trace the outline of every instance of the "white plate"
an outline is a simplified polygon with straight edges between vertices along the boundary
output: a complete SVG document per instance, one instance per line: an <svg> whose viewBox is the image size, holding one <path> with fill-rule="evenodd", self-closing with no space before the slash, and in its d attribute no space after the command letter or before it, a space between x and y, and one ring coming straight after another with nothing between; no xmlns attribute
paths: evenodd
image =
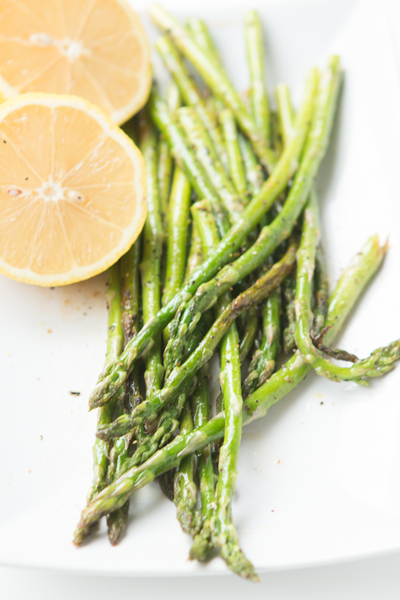
<svg viewBox="0 0 400 600"><path fill-rule="evenodd" d="M91 543L78 550L70 543L91 478L91 449L95 426L95 414L87 412L87 397L103 364L106 337L105 278L101 276L87 282L53 290L31 287L1 277L0 312L1 328L0 479L0 563L33 566L104 574L149 575L215 573L227 570L219 558L204 566L186 560L190 542L176 522L174 505L163 497L156 483L134 495L128 534L117 548L111 548L103 529ZM234 514L242 545L258 570L279 569L344 560L400 548L400 368L368 388L340 385L312 376L264 418L244 429ZM282 80L291 84L296 100L301 96L306 69L315 63L323 64L332 51L340 53L345 71L345 82L331 147L318 182L331 281L335 281L349 260L371 234L390 235L391 249L382 269L357 306L339 344L361 355L399 336L400 221L398 175L400 160L400 94L386 18L377 5L369 2L282 2L265 4L261 11L267 38L270 85ZM218 1L218 10L205 10L212 2L193 2L190 10L209 21L230 73L240 90L248 86L240 6L247 8L255 3ZM80 396L71 396L69 391L80 391Z"/></svg>

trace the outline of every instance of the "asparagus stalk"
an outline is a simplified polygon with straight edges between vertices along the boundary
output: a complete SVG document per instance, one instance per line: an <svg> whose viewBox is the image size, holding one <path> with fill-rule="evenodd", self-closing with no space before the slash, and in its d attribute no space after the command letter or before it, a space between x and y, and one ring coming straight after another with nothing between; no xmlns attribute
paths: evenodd
<svg viewBox="0 0 400 600"><path fill-rule="evenodd" d="M253 356L249 366L248 374L243 385L243 392L245 398L252 392L269 378L273 372L275 367L275 360L279 349L280 329L280 304L275 295L274 302L264 302L262 308L263 335L260 347Z"/></svg>
<svg viewBox="0 0 400 600"><path fill-rule="evenodd" d="M223 165L227 163L226 151L214 116L203 99L195 83L189 74L181 58L174 45L168 36L163 36L156 41L156 48L179 88L180 92L185 104L193 108L211 140L216 154L220 157Z"/></svg>
<svg viewBox="0 0 400 600"><path fill-rule="evenodd" d="M161 303L160 266L162 246L164 239L159 199L157 171L156 140L155 132L149 121L146 113L142 113L142 117L139 123L140 133L140 145L146 168L146 189L147 215L144 227L143 242L143 253L141 266L142 286L142 307L144 324L152 321L160 309ZM147 354L145 375L146 389L146 397L150 397L153 391L161 389L163 373L161 350L161 340L157 339Z"/></svg>
<svg viewBox="0 0 400 600"><path fill-rule="evenodd" d="M239 136L239 145L244 167L248 196L258 194L262 186L264 180L262 168L259 164L248 141L241 133ZM246 319L244 330L240 343L239 351L241 364L243 364L251 351L258 332L259 324L259 312L258 307L254 307L245 315L241 317ZM266 302L278 292L276 289L267 299Z"/></svg>
<svg viewBox="0 0 400 600"><path fill-rule="evenodd" d="M261 164L260 166L247 139L243 135L239 134L239 145L243 162L248 189L250 187L250 196L258 194L260 191L264 181Z"/></svg>
<svg viewBox="0 0 400 600"><path fill-rule="evenodd" d="M197 453L199 485L201 502L201 526L199 531L194 538L189 557L192 559L205 560L211 548L211 518L213 514L215 505L215 478L211 452L211 446L207 445ZM205 373L201 371L198 375L197 385L191 399L192 410L194 414L194 427L197 428L202 426L210 420L210 410L209 397Z"/></svg>
<svg viewBox="0 0 400 600"><path fill-rule="evenodd" d="M246 31L247 51L251 77L251 86L250 91L254 115L257 124L264 132L266 138L275 150L276 155L280 155L272 141L271 117L265 81L264 53L261 24L258 15L255 11L249 11L246 16ZM263 303L261 312L263 327L263 334L260 346L256 351L249 366L249 370L243 388L244 397L267 380L274 370L276 357L279 350L280 342L280 290L276 289ZM273 254L268 258L269 264L273 259ZM268 223L268 218L266 214L263 218ZM250 155L247 161L251 161Z"/></svg>
<svg viewBox="0 0 400 600"><path fill-rule="evenodd" d="M251 84L250 91L253 113L256 125L262 133L268 144L271 137L270 132L270 113L267 93L266 90L265 76L264 53L261 22L256 11L252 10L247 12L245 18L246 40L248 60L250 68Z"/></svg>
<svg viewBox="0 0 400 600"><path fill-rule="evenodd" d="M174 484L174 500L177 510L177 517L184 532L192 536L196 535L200 528L201 524L201 516L196 506L197 502L197 489L194 481L195 465L195 455L193 454L183 458L175 475ZM190 402L186 400L181 414L180 425L180 434L184 435L194 430Z"/></svg>
<svg viewBox="0 0 400 600"><path fill-rule="evenodd" d="M244 315L246 321L243 333L240 341L239 352L240 358L240 362L242 365L250 353L257 335L259 327L259 312L258 307L252 307L249 311L247 315Z"/></svg>
<svg viewBox="0 0 400 600"><path fill-rule="evenodd" d="M219 468L219 475L216 492L216 513L212 520L212 541L221 548L221 555L231 570L241 576L255 581L259 580L252 564L245 556L240 548L237 532L232 520L232 500L237 478L237 463L241 438L242 424L242 410L243 404L241 386L241 374L239 354L239 342L236 327L233 326L221 342L221 376L225 413L225 425L224 442L220 449Z"/></svg>
<svg viewBox="0 0 400 600"><path fill-rule="evenodd" d="M119 472L118 467L126 461L129 457L128 450L131 438L128 434L127 436L114 440L114 444L109 452L109 465L107 473L107 484L111 483L115 478L116 473ZM127 525L129 509L129 499L125 504L116 510L109 513L106 518L107 522L108 534L109 540L112 545L117 545ZM119 402L119 409L118 414L123 414L124 410L123 409L122 402Z"/></svg>
<svg viewBox="0 0 400 600"><path fill-rule="evenodd" d="M261 301L278 286L291 271L294 265L295 259L296 244L291 242L287 251L283 258L278 262L250 288L241 294L232 302L223 311L200 343L185 362L179 367L175 368L165 382L163 389L154 393L151 398L136 407L130 416L124 417L122 421L118 418L111 425L98 430L97 434L106 440L111 436L123 435L134 427L143 423L145 419L154 419L158 412L178 395L201 367L209 361L219 343L239 314Z"/></svg>
<svg viewBox="0 0 400 600"><path fill-rule="evenodd" d="M232 110L226 109L220 113L219 118L227 150L231 177L237 191L240 196L244 196L247 190L246 181L238 140L238 134L234 117Z"/></svg>
<svg viewBox="0 0 400 600"><path fill-rule="evenodd" d="M139 273L140 251L140 239L135 242L131 248L120 260L121 288L121 321L124 337L124 346L138 332L139 306ZM129 459L129 447L131 436L129 435L115 440L112 448L109 452L109 465L107 473L107 482L109 483L114 480L115 474L121 470L121 465ZM108 536L112 545L116 545L126 527L129 509L129 500L125 505L107 515ZM128 404L129 411L142 401L139 386L138 370L136 365L128 379L125 388L124 405ZM119 404L119 415L123 414L124 408L122 400Z"/></svg>
<svg viewBox="0 0 400 600"><path fill-rule="evenodd" d="M283 283L283 296L285 300L285 312L287 324L283 332L283 348L286 353L293 351L296 347L294 335L296 322L294 305L296 281L293 274ZM294 129L294 112L291 102L289 89L287 85L283 84L279 84L276 89L276 94L278 109L278 118L280 126L280 131L284 146L288 144L292 138Z"/></svg>
<svg viewBox="0 0 400 600"><path fill-rule="evenodd" d="M167 228L168 204L171 186L173 162L168 143L161 137L158 146L158 162L157 169L159 188L159 200L162 216L164 228ZM166 102L169 110L173 113L176 111L180 104L180 96L178 86L173 82L171 82L168 87L167 91Z"/></svg>
<svg viewBox="0 0 400 600"><path fill-rule="evenodd" d="M215 478L211 454L211 447L207 446L197 453L197 466L201 504L201 518L200 531L194 536L193 547L202 552L202 555L206 556L210 547L211 537L211 531L209 527L210 519L213 513L215 497ZM193 415L193 422L195 428L202 426L210 420L210 403L207 384L207 364L202 369L197 372L197 381L196 386L191 396L191 404ZM198 263L188 261L187 280L201 262L203 254L201 238L195 221L193 221L193 229L191 255L195 255L196 249L197 248ZM194 210L195 204L192 208L192 213Z"/></svg>
<svg viewBox="0 0 400 600"><path fill-rule="evenodd" d="M197 268L200 266L203 260L202 246L199 234L197 228L193 222L192 224L192 235L191 242L187 264L186 268L185 281L188 281Z"/></svg>
<svg viewBox="0 0 400 600"><path fill-rule="evenodd" d="M196 509L196 487L193 479L195 454L183 458L175 479L174 491L178 518L184 531L195 537L201 527L206 507L202 508L202 515ZM203 371L198 371L196 385L190 400L195 419L192 420L188 399L186 402L181 417L180 435L185 434L209 419L209 402L207 386ZM210 479L209 466L206 461L207 450L203 448L204 458L202 452L198 453L198 472L201 497L202 501L210 496L211 492L208 488ZM202 246L197 226L193 220L193 231L190 258L188 263L186 280L202 261ZM213 471L211 475L212 485L212 498L214 495Z"/></svg>
<svg viewBox="0 0 400 600"><path fill-rule="evenodd" d="M246 558L240 549L236 530L232 522L231 511L232 498L237 477L236 467L241 437L242 415L241 372L239 354L239 336L234 321L230 328L222 339L220 348L221 368L220 376L226 415L224 442L220 452L219 469L219 476L215 498L216 508L215 513L208 522L204 523L204 530L191 551L191 556L204 559L203 552L210 547L209 532L211 533L213 543L221 547L221 554L230 569L245 577L256 578L252 564ZM218 232L212 217L212 208L206 200L195 204L192 208L192 213L203 243L203 251L206 256L218 242L219 238ZM217 305L216 314L220 317L230 304L231 299L228 291L219 298Z"/></svg>
<svg viewBox="0 0 400 600"><path fill-rule="evenodd" d="M114 358L119 356L123 348L123 332L121 322L121 291L120 268L118 263L109 268L106 298L108 307L108 331L106 355L106 363ZM96 437L93 447L93 456L94 464L93 481L87 497L88 503L103 489L106 484L107 472L109 461L108 456L109 444ZM108 425L112 420L117 397L114 397L113 401L101 408L98 412L98 417L97 428Z"/></svg>
<svg viewBox="0 0 400 600"><path fill-rule="evenodd" d="M297 345L306 362L311 365L317 374L335 381L346 380L353 380L360 384L365 384L369 378L379 377L393 369L395 361L400 360L400 339L393 342L385 347L379 348L372 352L370 356L348 367L343 367L333 364L327 359L323 357L323 353L314 346L311 339L310 327L312 322L311 300L312 294L312 280L310 276L314 271L316 253L320 235L318 203L316 193L312 191L304 214L302 235L298 255L297 279L295 309L296 307L296 328L295 335Z"/></svg>
<svg viewBox="0 0 400 600"><path fill-rule="evenodd" d="M276 97L278 109L278 118L280 126L280 131L284 146L286 146L291 140L295 132L294 125L294 117L293 108L291 102L289 89L286 84L279 84L276 88Z"/></svg>
<svg viewBox="0 0 400 600"><path fill-rule="evenodd" d="M235 222L243 211L243 207L244 201L238 193L228 176L218 156L213 147L212 142L193 109L186 107L182 107L178 112L178 117L181 125L184 130L196 158L202 166L207 174L224 207L230 216L231 222Z"/></svg>
<svg viewBox="0 0 400 600"><path fill-rule="evenodd" d="M209 178L204 168L194 156L190 149L181 127L168 110L165 102L153 90L150 100L150 108L153 120L170 145L172 153L178 165L188 178L193 188L199 197L204 197L210 200L213 204L214 212L220 227L224 218L223 211L218 195Z"/></svg>
<svg viewBox="0 0 400 600"><path fill-rule="evenodd" d="M292 175L303 146L314 107L314 97L318 80L317 70L311 70L304 100L296 120L296 135L284 151L273 173L263 186L260 192L245 209L241 217L210 255L208 259L198 268L184 287L139 333L129 344L117 361L110 361L103 370L89 400L90 409L106 404L123 384L135 361L151 347L155 339L171 320L180 306L189 300L201 284L209 280L233 255L253 228L283 190ZM316 139L316 157L309 155L309 159L303 170L303 175L307 173L305 180L298 181L293 193L295 197L288 207L287 212L290 217L289 226L297 217L303 203L303 188L307 188L308 180L314 176L314 171L319 163L328 135L336 101L337 91L340 79L338 65L333 61L323 88L328 94L324 105L324 93L320 102L325 110L320 112L320 145ZM260 264L269 253L269 245L273 245L275 239L283 238L288 235L287 228L281 219L277 227L261 236L260 244L262 249L267 246L266 252L255 252L254 257L259 256ZM250 261L248 273L257 266L257 260ZM169 143L174 146L176 139L170 135ZM166 110L162 107L163 117Z"/></svg>
<svg viewBox="0 0 400 600"><path fill-rule="evenodd" d="M145 463L128 471L121 477L102 491L97 498L83 510L80 522L75 532L74 542L79 545L90 531L90 527L103 515L123 504L134 491L141 488L162 473L179 464L183 457L201 449L223 436L225 425L225 414L220 413L210 421L185 436L177 436L171 443L156 453ZM380 246L378 236L373 236L351 262L342 275L330 299L326 324L329 328L326 334L327 343L332 343L361 293L381 264L387 248L386 246ZM311 370L299 351L265 383L247 398L243 413L243 422L248 423L265 415L270 407L274 405L296 387Z"/></svg>
<svg viewBox="0 0 400 600"><path fill-rule="evenodd" d="M251 141L254 149L259 158L270 174L275 164L274 154L268 146L263 135L259 130L253 118L249 115L236 91L230 82L224 70L209 57L209 53L203 51L193 40L188 32L171 16L158 5L154 4L150 6L150 15L162 31L169 33L182 54L192 63L214 94L220 98L234 113L241 128Z"/></svg>
<svg viewBox="0 0 400 600"><path fill-rule="evenodd" d="M314 283L315 287L314 294L315 301L313 322L311 335L313 339L319 335L324 326L328 307L329 291L329 283L326 269L324 252L320 243L316 252L316 258L314 278Z"/></svg>
<svg viewBox="0 0 400 600"><path fill-rule="evenodd" d="M204 21L200 19L196 18L189 18L186 24L186 27L189 33L198 47L208 54L209 58L215 62L218 66L221 63L218 51L213 41L210 33Z"/></svg>
<svg viewBox="0 0 400 600"><path fill-rule="evenodd" d="M283 284L283 294L285 302L284 306L285 306L286 319L287 323L283 331L283 346L284 352L288 353L294 350L296 347L295 336L294 338L296 324L295 307L295 301L296 279L295 275L291 275Z"/></svg>
<svg viewBox="0 0 400 600"><path fill-rule="evenodd" d="M338 57L334 57L330 60L329 67L322 78L312 126L309 133L299 169L296 174L294 181L282 210L271 224L263 228L259 237L253 246L239 257L236 261L227 265L212 279L200 286L193 298L179 317L181 322L177 344L185 345L192 329L200 318L202 311L211 307L219 296L245 277L264 262L277 246L289 236L304 206L320 163L325 153L328 141L340 86L341 76ZM256 196L242 214L246 215L250 208L259 196ZM291 146L293 140L283 152L283 157ZM272 176L263 187L275 176L276 169Z"/></svg>
<svg viewBox="0 0 400 600"><path fill-rule="evenodd" d="M138 332L140 328L139 323L139 267L141 255L141 237L132 246L130 250L122 257L120 262L121 268L121 303L122 307L121 318L122 326L124 334L124 348ZM128 399L132 407L140 403L142 400L139 388L139 374L136 366L132 371L127 382L126 388Z"/></svg>
<svg viewBox="0 0 400 600"><path fill-rule="evenodd" d="M189 181L177 165L174 174L168 212L168 231L166 264L165 285L163 292L162 301L163 305L167 304L181 288L183 283L186 263L186 251L188 234L191 188ZM164 331L164 341L168 342L169 332L167 327Z"/></svg>

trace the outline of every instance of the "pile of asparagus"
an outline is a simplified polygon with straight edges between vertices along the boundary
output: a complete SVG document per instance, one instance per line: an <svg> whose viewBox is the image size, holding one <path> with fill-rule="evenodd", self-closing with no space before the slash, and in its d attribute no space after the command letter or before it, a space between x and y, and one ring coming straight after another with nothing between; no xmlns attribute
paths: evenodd
<svg viewBox="0 0 400 600"><path fill-rule="evenodd" d="M151 17L164 34L155 45L173 79L164 100L154 86L147 107L126 128L139 144L145 160L148 212L143 233L127 254L108 271L109 324L106 364L90 397L90 409L99 408L94 457L94 482L75 534L75 544L80 544L105 515L111 543L115 544L126 526L130 494L158 477L166 495L174 500L182 529L194 538L189 557L203 561L216 546L231 570L252 580L258 580L252 564L242 553L232 518L232 500L235 488L242 425L265 415L268 409L293 389L311 370L334 381L351 380L363 385L390 370L400 355L400 341L378 349L364 360L330 346L355 302L380 265L387 250L374 235L351 262L330 297L321 241L318 204L314 180L328 143L339 94L342 75L337 55L332 57L323 73L314 68L308 73L303 100L295 116L286 85L276 88L277 112L271 111L266 90L262 29L257 13L251 10L244 18L251 85L248 96L240 97L229 80L204 22L192 18L184 27L157 5L151 7ZM217 400L217 414L211 419L207 363L219 351L221 393ZM280 369L275 369L280 350L293 354ZM201 90L188 70L193 66L205 83ZM350 361L350 366L339 366L328 358Z"/></svg>

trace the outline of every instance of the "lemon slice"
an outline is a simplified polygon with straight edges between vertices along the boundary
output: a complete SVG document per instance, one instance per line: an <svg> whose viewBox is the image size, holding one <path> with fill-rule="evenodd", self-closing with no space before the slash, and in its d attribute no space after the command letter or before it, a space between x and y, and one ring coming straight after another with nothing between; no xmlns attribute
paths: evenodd
<svg viewBox="0 0 400 600"><path fill-rule="evenodd" d="M149 93L151 81L150 50L146 36L137 16L124 0L0 0L0 91L5 99L28 92L43 92L78 95L83 97L105 110L117 124L121 124L138 111L145 103Z"/></svg>
<svg viewBox="0 0 400 600"><path fill-rule="evenodd" d="M144 164L142 155L134 144L103 111L82 98L52 94L30 93L9 100L0 105L0 272L14 279L43 286L63 285L86 279L106 269L130 248L142 229L146 214Z"/></svg>

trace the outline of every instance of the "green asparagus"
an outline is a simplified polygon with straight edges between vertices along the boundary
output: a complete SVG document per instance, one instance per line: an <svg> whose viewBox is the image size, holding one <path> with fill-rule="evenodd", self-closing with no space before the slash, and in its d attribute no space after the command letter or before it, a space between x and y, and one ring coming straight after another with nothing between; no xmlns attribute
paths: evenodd
<svg viewBox="0 0 400 600"><path fill-rule="evenodd" d="M334 364L324 357L322 352L312 344L310 329L312 318L311 306L312 288L310 274L314 273L316 252L320 237L318 201L314 190L310 196L304 215L302 236L298 254L297 278L295 307L296 311L296 327L295 336L297 345L305 360L318 374L334 381L347 380L352 380L360 384L365 384L369 378L379 377L393 369L395 361L400 360L400 339L393 342L387 346L374 350L367 359L359 360L350 367L342 367Z"/></svg>
<svg viewBox="0 0 400 600"><path fill-rule="evenodd" d="M208 108L199 91L195 83L189 74L181 58L174 45L168 36L162 36L156 43L156 47L165 64L173 77L176 84L179 88L182 97L185 103L194 109L200 121L207 132L211 140L216 153L221 159L223 165L227 164L226 151L214 115Z"/></svg>
<svg viewBox="0 0 400 600"><path fill-rule="evenodd" d="M278 262L250 288L238 296L221 314L198 346L181 366L175 368L165 382L163 389L155 392L151 397L135 408L130 416L123 419L123 427L118 429L119 419L115 420L111 425L98 430L97 435L109 440L110 432L114 435L123 435L134 427L140 425L147 419L154 419L161 409L177 397L182 390L193 377L199 368L209 361L219 343L239 314L263 299L280 284L291 271L294 265L295 258L296 244L292 242L283 258Z"/></svg>
<svg viewBox="0 0 400 600"><path fill-rule="evenodd" d="M184 532L192 536L197 534L201 525L201 517L197 507L197 489L194 481L195 463L195 455L193 454L183 458L175 475L174 486L174 500L177 510L177 517ZM186 400L181 414L180 423L180 434L184 435L194 430L190 402Z"/></svg>
<svg viewBox="0 0 400 600"><path fill-rule="evenodd" d="M156 453L145 463L128 471L121 477L102 491L83 511L80 521L75 532L74 543L81 544L90 531L91 526L103 515L123 505L128 497L135 491L153 480L162 473L179 464L183 457L201 449L223 436L225 425L225 415L221 413L207 423L185 436L178 435L172 442ZM331 343L339 331L361 293L381 264L387 248L380 246L378 236L373 236L351 262L342 275L330 299L326 324L329 328L326 335L327 344ZM312 369L298 351L294 356L262 386L247 398L243 414L243 422L248 423L265 415L269 409L298 385Z"/></svg>
<svg viewBox="0 0 400 600"><path fill-rule="evenodd" d="M307 139L300 166L282 210L270 225L264 227L255 244L234 262L224 267L215 277L199 287L193 298L179 316L181 323L178 343L184 345L190 335L202 312L212 306L220 295L245 277L256 268L260 266L279 244L289 236L297 219L302 211L320 163L325 153L332 125L341 79L341 71L339 67L339 59L335 56L329 61L329 66L322 79L319 91L317 104L312 125ZM243 214L245 215L257 200L258 196L248 205ZM284 150L282 157L291 146L292 142ZM276 170L266 184L275 176Z"/></svg>
<svg viewBox="0 0 400 600"><path fill-rule="evenodd" d="M304 100L296 120L296 135L284 151L271 176L265 183L259 193L246 208L239 220L222 240L209 257L192 275L190 279L182 289L139 333L128 345L118 360L109 362L100 375L97 384L91 394L89 401L90 409L103 405L110 401L124 383L136 360L152 347L155 339L174 317L178 309L189 300L201 284L207 281L217 272L220 267L232 258L233 254L286 186L296 167L296 162L301 152L308 130L309 122L314 110L314 98L318 81L318 74L316 70L311 70L309 77ZM329 126L333 116L340 79L338 66L334 63L329 70L330 79L323 88L328 94L325 110L319 119L321 127L321 141L325 142L329 132ZM300 180L295 188L296 202L292 202L287 210L293 222L301 208L303 199L303 188L307 188L307 179L304 184ZM266 235L267 241L272 242L277 236L277 228L282 239L288 235L287 228L281 220L279 226ZM305 171L311 171L307 178L311 179L321 157L319 152L316 157L310 160ZM324 94L322 92L320 105L323 105ZM251 260L248 273L254 268ZM261 262L265 257L261 254ZM321 149L323 153L324 148L322 143ZM317 142L316 149L320 148Z"/></svg>
<svg viewBox="0 0 400 600"><path fill-rule="evenodd" d="M164 227L167 228L168 203L171 187L173 163L168 143L161 137L158 144L158 160L157 171L159 187L159 201ZM180 104L180 97L179 90L176 84L171 82L168 87L167 91L166 102L169 109L173 114Z"/></svg>
<svg viewBox="0 0 400 600"><path fill-rule="evenodd" d="M140 147L144 158L146 170L146 189L147 215L144 227L143 240L143 249L142 262L140 266L142 278L142 307L144 324L152 320L160 309L161 303L160 269L161 254L164 237L159 200L157 171L156 138L155 132L149 121L147 112L143 112L139 124ZM153 391L161 389L163 373L161 350L161 342L158 338L147 354L145 375L146 387L146 397L150 397Z"/></svg>
<svg viewBox="0 0 400 600"><path fill-rule="evenodd" d="M251 82L250 93L252 104L253 113L256 125L262 133L268 144L270 141L270 112L265 80L264 52L262 34L262 26L258 15L256 11L252 10L247 12L245 18L246 38L248 61L250 69Z"/></svg>
<svg viewBox="0 0 400 600"><path fill-rule="evenodd" d="M150 6L150 15L161 30L169 34L179 49L192 63L215 95L221 98L234 113L239 125L251 141L257 155L267 170L271 173L275 164L275 157L253 119L247 112L239 96L226 75L225 71L210 58L208 53L204 52L193 40L188 32L171 16L158 5L154 4Z"/></svg>
<svg viewBox="0 0 400 600"><path fill-rule="evenodd" d="M238 139L238 134L234 117L232 110L226 109L220 113L219 118L227 150L231 177L237 192L241 197L245 196L247 189L242 157L240 151Z"/></svg>

